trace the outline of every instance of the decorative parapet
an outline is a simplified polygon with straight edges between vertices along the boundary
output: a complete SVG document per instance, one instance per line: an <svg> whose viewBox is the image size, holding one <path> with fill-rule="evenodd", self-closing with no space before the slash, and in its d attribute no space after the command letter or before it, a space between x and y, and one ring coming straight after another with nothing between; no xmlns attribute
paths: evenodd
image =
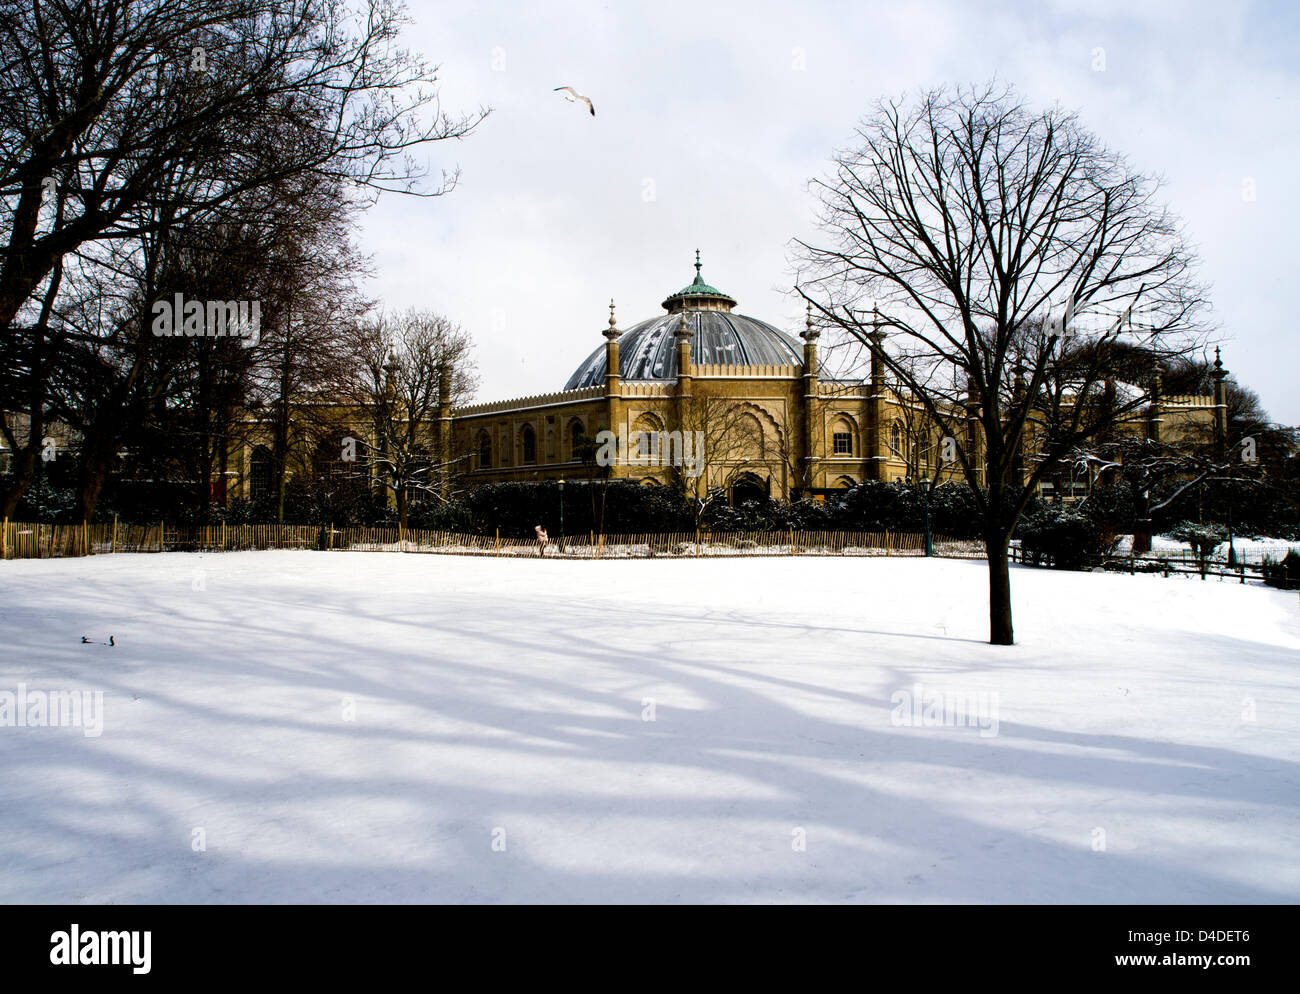
<svg viewBox="0 0 1300 994"><path fill-rule="evenodd" d="M534 408L595 400L604 397L605 386L594 386L571 390L464 406L452 409L453 418Z"/></svg>
<svg viewBox="0 0 1300 994"><path fill-rule="evenodd" d="M1174 395L1160 397L1160 406L1165 409L1174 408L1212 408L1216 406L1213 395Z"/></svg>
<svg viewBox="0 0 1300 994"><path fill-rule="evenodd" d="M623 380L620 385L620 395L625 398L630 397L668 397L673 395L675 383L658 381L635 381Z"/></svg>
<svg viewBox="0 0 1300 994"><path fill-rule="evenodd" d="M870 384L865 381L834 381L820 380L817 385L817 393L820 398L866 399L870 394Z"/></svg>
<svg viewBox="0 0 1300 994"><path fill-rule="evenodd" d="M751 378L785 378L794 379L802 376L802 367L794 365L763 364L753 365L706 364L692 364L692 376L699 378L708 377Z"/></svg>

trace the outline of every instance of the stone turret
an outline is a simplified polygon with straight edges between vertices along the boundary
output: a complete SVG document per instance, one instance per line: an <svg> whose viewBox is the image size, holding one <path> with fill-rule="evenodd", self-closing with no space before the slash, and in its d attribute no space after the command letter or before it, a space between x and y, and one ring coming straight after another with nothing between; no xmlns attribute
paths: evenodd
<svg viewBox="0 0 1300 994"><path fill-rule="evenodd" d="M868 416L866 454L869 464L867 468L868 477L875 480L885 480L886 442L885 408L886 390L883 345L887 335L880 327L878 310L873 306L872 319L872 330L868 335L870 346L870 377L868 397Z"/></svg>
<svg viewBox="0 0 1300 994"><path fill-rule="evenodd" d="M684 426L687 420L692 391L692 383L691 340L695 334L691 319L691 312L684 308L680 312L681 317L680 324L673 334L677 344L677 368L678 372L676 386L677 418L679 426Z"/></svg>
<svg viewBox="0 0 1300 994"><path fill-rule="evenodd" d="M383 367L385 375L384 388L384 396L391 402L396 396L397 391L396 376L399 367L396 353L391 351Z"/></svg>
<svg viewBox="0 0 1300 994"><path fill-rule="evenodd" d="M1162 376L1158 363L1151 377L1150 400L1147 411L1147 434L1148 440L1157 443L1161 442L1163 421L1162 410Z"/></svg>
<svg viewBox="0 0 1300 994"><path fill-rule="evenodd" d="M819 413L818 395L819 391L819 376L817 342L820 332L813 324L810 301L806 306L805 330L799 335L804 342L803 355L803 416L802 423L805 478L804 486L816 486L818 456L814 454Z"/></svg>
<svg viewBox="0 0 1300 994"><path fill-rule="evenodd" d="M1226 379L1229 371L1223 367L1219 347L1216 346L1214 364L1210 375L1213 381L1213 401L1214 405L1213 422L1213 448L1215 460L1221 461L1226 458L1228 428L1226 390Z"/></svg>
<svg viewBox="0 0 1300 994"><path fill-rule="evenodd" d="M618 340L621 334L616 325L615 310L615 301L610 298L608 327L602 332L606 340L606 379L605 388L608 429L617 433L622 422L623 414L620 373ZM611 466L611 475L617 475L619 466Z"/></svg>

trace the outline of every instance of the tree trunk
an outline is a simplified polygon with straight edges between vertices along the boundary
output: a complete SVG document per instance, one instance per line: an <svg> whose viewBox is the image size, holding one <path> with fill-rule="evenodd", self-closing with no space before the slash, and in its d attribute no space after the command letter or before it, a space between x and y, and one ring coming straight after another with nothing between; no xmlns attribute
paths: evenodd
<svg viewBox="0 0 1300 994"><path fill-rule="evenodd" d="M989 608L990 626L989 643L996 645L1014 645L1010 580L1008 559L1010 534L987 535L985 541L989 573Z"/></svg>
<svg viewBox="0 0 1300 994"><path fill-rule="evenodd" d="M110 462L95 450L84 453L78 489L78 519L88 523L93 520L97 505L110 470Z"/></svg>
<svg viewBox="0 0 1300 994"><path fill-rule="evenodd" d="M0 510L4 518L12 519L23 496L36 478L41 453L44 441L45 370L44 365L45 330L62 277L61 262L56 269L46 294L38 324L35 328L31 368L28 378L28 433L25 445L19 448L17 444L17 434L6 427L6 439L14 451L10 485L3 495ZM0 409L0 418L4 418L4 411Z"/></svg>
<svg viewBox="0 0 1300 994"><path fill-rule="evenodd" d="M129 389L139 365L137 361L123 389L112 391L98 406L91 421L83 428L77 490L78 520L86 522L92 521L105 485L114 467L114 462L121 439L122 425L133 419L130 409L120 400Z"/></svg>

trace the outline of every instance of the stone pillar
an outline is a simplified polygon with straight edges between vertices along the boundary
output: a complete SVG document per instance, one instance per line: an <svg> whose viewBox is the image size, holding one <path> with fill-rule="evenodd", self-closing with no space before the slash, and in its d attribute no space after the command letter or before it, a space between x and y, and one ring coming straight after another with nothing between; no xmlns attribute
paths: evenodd
<svg viewBox="0 0 1300 994"><path fill-rule="evenodd" d="M675 394L677 423L680 429L685 430L690 414L690 404L692 396L693 371L692 367L690 342L694 334L689 311L682 309L680 325L674 334L677 345L677 378Z"/></svg>
<svg viewBox="0 0 1300 994"><path fill-rule="evenodd" d="M868 399L867 437L866 441L867 477L873 480L885 480L886 438L885 380L883 356L883 343L887 335L877 328L873 319L873 331L868 335L870 342L870 379Z"/></svg>
<svg viewBox="0 0 1300 994"><path fill-rule="evenodd" d="M681 321L674 335L677 345L677 378L674 397L676 424L675 428L684 434L695 427L692 409L693 367L690 342L694 335L694 328L690 319L690 313L684 305L680 315ZM699 494L701 486L707 486L707 476L703 474L693 480L683 476L685 488ZM707 453L699 454L707 459Z"/></svg>
<svg viewBox="0 0 1300 994"><path fill-rule="evenodd" d="M1161 405L1162 381L1158 365L1153 373L1151 382L1150 399L1147 414L1147 434L1148 440L1157 443L1161 442L1163 419Z"/></svg>
<svg viewBox="0 0 1300 994"><path fill-rule="evenodd" d="M817 344L820 332L813 326L810 303L807 307L805 330L800 336L804 341L803 359L802 431L802 456L800 464L804 472L804 480L800 482L804 488L817 487L819 473L817 447L820 438L819 423L820 416L819 393L819 374Z"/></svg>
<svg viewBox="0 0 1300 994"><path fill-rule="evenodd" d="M1213 450L1215 460L1221 462L1226 459L1228 427L1227 416L1226 384L1225 382L1228 372L1221 363L1220 349L1216 347L1216 357L1211 375L1213 382Z"/></svg>
<svg viewBox="0 0 1300 994"><path fill-rule="evenodd" d="M607 368L605 398L606 397L608 430L619 436L623 418L623 405L621 393L620 367L618 339L622 333L616 327L614 302L611 298L609 324L603 334L606 339L606 358ZM611 477L618 477L624 469L616 462L609 467Z"/></svg>
<svg viewBox="0 0 1300 994"><path fill-rule="evenodd" d="M395 352L391 352L383 367L385 374L384 391L384 395L390 402L394 399L397 393L396 374L398 370L398 361Z"/></svg>

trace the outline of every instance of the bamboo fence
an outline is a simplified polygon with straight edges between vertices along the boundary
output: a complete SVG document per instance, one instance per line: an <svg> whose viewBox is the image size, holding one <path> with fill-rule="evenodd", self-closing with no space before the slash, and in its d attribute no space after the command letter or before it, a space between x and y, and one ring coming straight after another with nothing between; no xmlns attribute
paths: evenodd
<svg viewBox="0 0 1300 994"><path fill-rule="evenodd" d="M264 550L364 551L522 557L539 557L536 540L430 530L362 526L228 525L125 524L116 521L74 525L34 524L4 521L0 533L0 559L73 557L121 552L211 552ZM570 536L551 540L545 550L545 557L592 559L649 558L702 558L793 555L834 556L923 556L924 535L917 533L824 531L769 531L725 533L692 532ZM932 540L934 555L949 558L984 558L982 542L934 536Z"/></svg>

